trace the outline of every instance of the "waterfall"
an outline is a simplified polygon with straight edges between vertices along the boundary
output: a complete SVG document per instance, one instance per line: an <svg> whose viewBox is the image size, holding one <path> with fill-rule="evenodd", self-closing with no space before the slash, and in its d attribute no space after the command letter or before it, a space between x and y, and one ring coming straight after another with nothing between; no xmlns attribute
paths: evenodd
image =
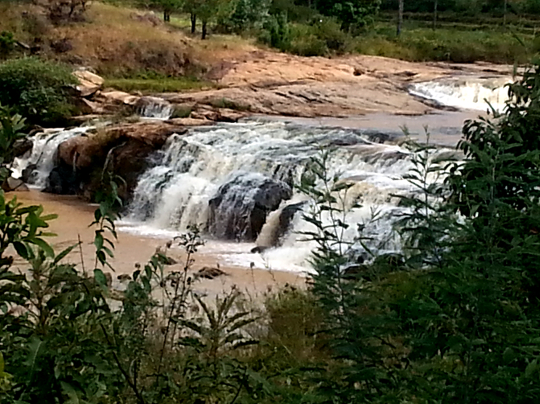
<svg viewBox="0 0 540 404"><path fill-rule="evenodd" d="M514 81L509 77L493 77L489 78L479 77L463 77L457 78L443 79L427 82L413 84L409 90L411 94L427 99L435 101L440 104L465 109L469 109L486 111L489 107L488 102L495 110L502 111L508 98L508 89L505 85Z"/></svg>
<svg viewBox="0 0 540 404"><path fill-rule="evenodd" d="M412 167L410 151L394 144L374 143L362 130L314 128L278 122L250 122L238 124L222 124L212 127L194 128L184 135L173 135L147 171L140 177L123 230L157 235L185 231L189 226L197 225L224 250L231 250L223 259L232 265L245 265L255 262L256 266L288 270L307 270L306 259L314 246L302 241L301 231L312 231L313 227L302 218L301 212L309 210L311 202L303 195L292 191L292 185L298 182L310 158L318 154L321 148L331 150L329 165L330 175L353 183L343 200L343 207L349 211L346 221L350 224L344 235L350 241L357 236L357 224L365 223L364 234L370 247L381 251L394 251L399 248L399 241L393 236L392 225L396 217L407 208L398 206L399 199L394 194L410 194L412 185L402 177ZM249 254L255 245L250 243L241 248L238 244L225 246L221 240L252 241L257 238L263 254ZM323 219L328 224L332 219L327 214ZM375 214L378 221L370 221Z"/></svg>
<svg viewBox="0 0 540 404"><path fill-rule="evenodd" d="M137 105L137 111L140 116L144 118L152 119L165 120L169 119L172 115L174 111L174 107L167 101L157 97L153 97L147 96L140 99Z"/></svg>
<svg viewBox="0 0 540 404"><path fill-rule="evenodd" d="M30 138L33 142L33 146L32 150L22 157L16 158L13 164L13 177L23 179L29 184L41 189L45 188L50 172L55 166L55 162L58 146L63 142L73 137L81 135L94 128L89 126L87 127L80 127L67 130L61 129L51 129L38 133Z"/></svg>

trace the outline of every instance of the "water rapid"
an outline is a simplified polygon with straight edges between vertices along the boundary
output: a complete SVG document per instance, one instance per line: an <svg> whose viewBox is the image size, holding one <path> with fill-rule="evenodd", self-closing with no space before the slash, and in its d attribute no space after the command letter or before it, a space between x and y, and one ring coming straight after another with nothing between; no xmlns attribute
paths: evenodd
<svg viewBox="0 0 540 404"><path fill-rule="evenodd" d="M141 98L138 104L137 109L138 114L143 118L161 120L165 120L169 119L172 115L174 111L174 107L167 101L157 97L146 96L146 97Z"/></svg>
<svg viewBox="0 0 540 404"><path fill-rule="evenodd" d="M22 178L27 183L39 189L45 189L49 175L55 165L56 156L58 147L61 143L73 137L82 135L94 127L86 126L66 130L64 129L51 129L38 133L30 138L33 143L32 150L25 155L15 159L12 169L14 178Z"/></svg>
<svg viewBox="0 0 540 404"><path fill-rule="evenodd" d="M402 177L412 168L410 151L392 143L379 143L385 138L374 133L358 130L313 128L279 122L250 122L239 124L223 124L213 127L193 128L185 136L173 135L161 152L154 156L153 166L140 177L123 230L146 235L169 236L197 225L212 240L208 248L223 252L223 260L232 265L266 267L274 269L303 271L308 268L306 261L314 245L304 241L300 232L313 230L312 226L302 218L302 211L308 211L312 203L306 196L295 191L294 185L298 183L310 159L324 150L330 150L328 167L329 175L354 184L342 199L342 206L348 213L345 220L350 225L343 236L350 241L357 236L357 224L365 224L363 235L367 237L371 248L390 252L399 249L399 241L392 230L392 224L404 209L395 195L413 192L410 184ZM322 218L327 223L336 218L327 215ZM254 254L249 251L256 246Z"/></svg>
<svg viewBox="0 0 540 404"><path fill-rule="evenodd" d="M442 79L434 81L413 84L410 88L410 93L417 96L434 101L442 105L466 109L485 111L489 109L489 105L498 111L502 111L508 98L508 89L505 85L514 81L509 77L502 77L465 77Z"/></svg>

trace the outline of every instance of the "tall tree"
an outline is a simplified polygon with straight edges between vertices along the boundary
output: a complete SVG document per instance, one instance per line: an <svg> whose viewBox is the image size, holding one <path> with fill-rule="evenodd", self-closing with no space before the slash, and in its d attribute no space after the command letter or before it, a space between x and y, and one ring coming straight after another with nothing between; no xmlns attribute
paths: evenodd
<svg viewBox="0 0 540 404"><path fill-rule="evenodd" d="M398 12L397 32L397 36L399 36L401 33L403 21L403 20L404 0L397 0L399 1Z"/></svg>
<svg viewBox="0 0 540 404"><path fill-rule="evenodd" d="M435 30L436 28L437 20L438 14L437 16L438 10L438 0L434 0L433 18L433 22L432 29Z"/></svg>
<svg viewBox="0 0 540 404"><path fill-rule="evenodd" d="M151 3L153 7L159 9L163 14L163 18L164 22L170 22L170 17L172 13L181 9L183 5L184 1L182 0L152 0Z"/></svg>
<svg viewBox="0 0 540 404"><path fill-rule="evenodd" d="M377 13L380 5L380 0L318 0L316 3L317 10L324 15L336 17L341 23L341 30L348 31L355 27L361 27L367 24L371 17Z"/></svg>

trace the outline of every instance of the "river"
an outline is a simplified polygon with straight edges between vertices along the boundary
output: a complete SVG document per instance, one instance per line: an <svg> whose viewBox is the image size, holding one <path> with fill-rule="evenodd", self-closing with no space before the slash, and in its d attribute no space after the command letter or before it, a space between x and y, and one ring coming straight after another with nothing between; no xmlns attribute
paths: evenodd
<svg viewBox="0 0 540 404"><path fill-rule="evenodd" d="M175 236L195 225L202 229L207 244L197 253L194 269L220 266L228 275L212 280L205 280L197 286L205 293L218 293L234 285L253 294L264 294L267 290L285 284L302 286L310 269L308 259L314 245L303 240L301 232L314 230L302 217L302 211L309 211L310 200L294 189L310 160L324 149L330 151L329 170L331 174L354 183L343 203L343 208L349 211L346 221L351 225L343 237L352 241L356 235L356 224L366 222L365 235L370 236L370 248L383 252L399 251L400 243L392 228L395 218L405 211L395 196L411 194L415 189L402 177L411 169L412 152L401 145L405 126L417 140L424 141L427 126L431 141L440 146L436 154L450 153L459 140L463 122L482 114L480 97L492 95L491 104L501 109L503 102L500 86L507 79L498 79L493 83L429 83L410 89L417 95L454 107L462 105L461 109L417 116L375 114L357 117L312 119L269 117L255 117L240 123L193 128L184 136L173 135L159 153L154 156L152 165L139 179L134 196L117 225L119 233L113 265L118 274L132 273L136 263L144 263L152 254ZM64 139L83 134L85 129L78 128L70 131L57 130L37 135L32 152L16 163L19 172L31 162L37 165L33 178L34 190L16 193L23 203L41 203L47 212L57 213L60 217L50 225L58 235L52 243L58 250L82 240L82 249L74 251L68 258L75 264L93 266L93 230L88 228L95 207L68 196L56 196L39 192L52 168L55 150ZM168 253L179 262L183 258L181 249L173 247ZM254 215L261 203L276 205ZM375 210L381 219L372 223L370 219ZM181 268L179 264L171 266L170 270ZM258 246L260 252L251 252Z"/></svg>

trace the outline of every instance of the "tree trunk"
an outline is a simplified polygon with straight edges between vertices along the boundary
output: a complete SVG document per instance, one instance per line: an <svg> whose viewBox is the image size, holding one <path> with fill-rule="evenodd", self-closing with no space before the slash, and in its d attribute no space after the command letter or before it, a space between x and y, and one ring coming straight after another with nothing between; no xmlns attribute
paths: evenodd
<svg viewBox="0 0 540 404"><path fill-rule="evenodd" d="M507 8L507 6L508 0L505 0L504 3L503 20L503 26L506 27Z"/></svg>
<svg viewBox="0 0 540 404"><path fill-rule="evenodd" d="M399 2L398 14L397 31L397 36L399 36L401 32L402 28L403 20L404 0L398 0Z"/></svg>
<svg viewBox="0 0 540 404"><path fill-rule="evenodd" d="M197 18L195 13L191 13L190 15L191 25L191 32L193 35L196 31L196 24Z"/></svg>
<svg viewBox="0 0 540 404"><path fill-rule="evenodd" d="M433 24L432 29L435 30L436 28L437 20L438 4L438 0L434 0L434 4L433 19Z"/></svg>
<svg viewBox="0 0 540 404"><path fill-rule="evenodd" d="M202 34L201 38L204 40L206 39L207 35L207 21L202 20Z"/></svg>

